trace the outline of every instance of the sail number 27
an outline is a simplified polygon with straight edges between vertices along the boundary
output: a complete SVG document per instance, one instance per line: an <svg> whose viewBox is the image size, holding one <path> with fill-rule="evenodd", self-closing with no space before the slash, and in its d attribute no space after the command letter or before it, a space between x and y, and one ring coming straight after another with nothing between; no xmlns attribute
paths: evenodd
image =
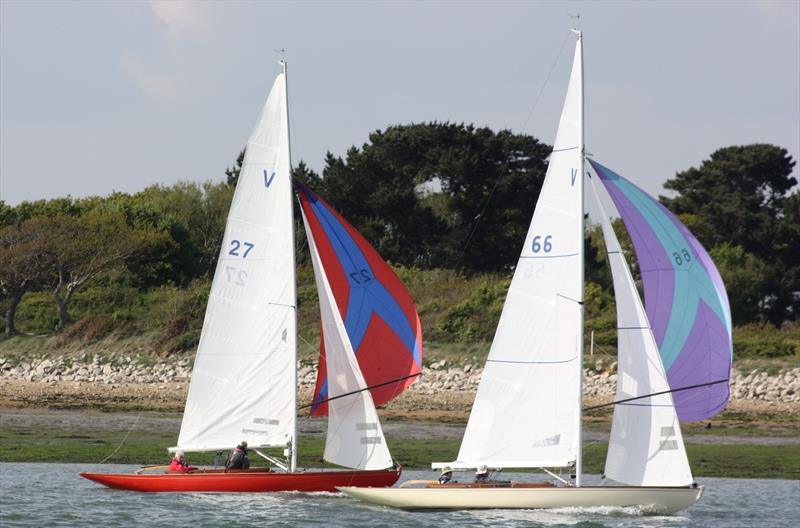
<svg viewBox="0 0 800 528"><path fill-rule="evenodd" d="M235 239L231 240L228 255L236 257L246 258L250 252L255 246L255 244L248 242ZM227 282L232 283L238 286L246 286L245 282L247 277L247 271L233 266L229 265L225 267Z"/></svg>
<svg viewBox="0 0 800 528"><path fill-rule="evenodd" d="M227 255L236 256L242 256L242 258L246 258L251 250L254 248L255 244L247 242L241 242L235 239L230 241L231 247ZM240 250L243 246L245 247L244 251L240 255Z"/></svg>
<svg viewBox="0 0 800 528"><path fill-rule="evenodd" d="M549 253L552 249L552 242L551 244L552 237L551 235L547 235L543 237L542 235L538 235L533 237L532 244L531 248L533 253L538 253L543 250L545 253Z"/></svg>
<svg viewBox="0 0 800 528"><path fill-rule="evenodd" d="M362 269L357 271L350 273L350 277L354 283L359 285L369 283L372 279L367 269Z"/></svg>

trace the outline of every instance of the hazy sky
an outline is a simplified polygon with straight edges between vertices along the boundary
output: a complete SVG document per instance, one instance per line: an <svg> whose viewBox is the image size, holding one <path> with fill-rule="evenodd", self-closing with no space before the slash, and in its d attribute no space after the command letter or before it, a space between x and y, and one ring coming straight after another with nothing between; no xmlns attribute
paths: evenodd
<svg viewBox="0 0 800 528"><path fill-rule="evenodd" d="M800 1L769 2L205 2L23 2L0 0L0 199L12 204L32 199L139 191L149 184L222 179L245 142L278 69L276 48L287 48L293 157L320 171L327 150L343 156L348 146L364 144L370 132L394 124L435 120L461 122L526 132L552 144L575 43L568 30L575 23L584 30L587 103L587 149L601 162L656 193L673 173L698 164L718 147L756 142L774 143L788 149L796 160L800 152ZM567 14L580 12L580 21L571 20Z"/></svg>

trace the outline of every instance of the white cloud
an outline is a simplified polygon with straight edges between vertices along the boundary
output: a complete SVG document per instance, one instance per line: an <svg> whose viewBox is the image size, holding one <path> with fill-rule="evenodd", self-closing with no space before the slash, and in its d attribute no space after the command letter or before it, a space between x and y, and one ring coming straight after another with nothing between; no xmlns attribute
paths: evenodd
<svg viewBox="0 0 800 528"><path fill-rule="evenodd" d="M206 3L195 0L150 0L149 5L158 19L166 25L166 36L168 40L174 41L187 36L202 34L206 33L209 27L209 20Z"/></svg>
<svg viewBox="0 0 800 528"><path fill-rule="evenodd" d="M173 78L155 72L148 66L139 59L133 56L124 56L122 60L122 66L125 73L132 78L144 93L150 97L156 99L168 98L174 96L177 92L177 80Z"/></svg>
<svg viewBox="0 0 800 528"><path fill-rule="evenodd" d="M149 0L148 5L156 17L163 25L166 39L170 44L186 37L205 34L209 28L209 17L206 3L198 0ZM135 54L130 54L122 57L122 69L148 97L155 99L173 98L177 93L179 87L178 76L174 74L164 74L155 70ZM174 55L175 50L170 46L166 46L168 55Z"/></svg>

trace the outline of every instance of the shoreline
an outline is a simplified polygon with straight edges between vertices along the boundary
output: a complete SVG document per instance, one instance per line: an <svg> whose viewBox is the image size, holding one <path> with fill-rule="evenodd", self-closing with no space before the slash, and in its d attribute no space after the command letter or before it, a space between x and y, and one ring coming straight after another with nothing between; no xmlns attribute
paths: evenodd
<svg viewBox="0 0 800 528"><path fill-rule="evenodd" d="M82 409L108 412L131 411L182 412L189 384L186 380L151 383L124 382L110 383L95 381L33 381L0 379L0 409L44 408L49 409ZM416 384L379 411L382 418L404 420L438 421L448 423L466 423L476 392L475 387L462 383L454 389L440 381ZM758 427L796 428L800 436L800 401L785 401L732 398L724 411L710 420L697 423L704 424L738 426L753 424ZM584 407L612 402L614 394L585 394ZM314 385L310 382L301 383L298 392L298 405L310 404ZM588 422L610 420L610 408L588 412L583 418ZM435 386L435 390L430 390L430 385Z"/></svg>
<svg viewBox="0 0 800 528"><path fill-rule="evenodd" d="M96 409L51 409L39 408L0 408L0 460L4 462L61 463L94 464L106 461L111 464L159 465L168 460L167 448L174 445L180 426L181 414L177 412L137 411L104 412ZM793 427L780 430L756 428L741 429L720 427L709 430L702 427L685 431L687 453L695 477L766 478L783 478L800 480L800 441ZM465 425L461 423L445 423L429 420L398 420L382 415L384 434L393 457L407 469L429 469L432 461L451 460L456 457ZM325 418L301 417L298 422L300 433L298 444L301 467L327 467L322 460L327 422ZM607 447L607 421L586 421L583 464L587 473L602 474ZM190 461L195 465L213 466L214 453L192 453Z"/></svg>

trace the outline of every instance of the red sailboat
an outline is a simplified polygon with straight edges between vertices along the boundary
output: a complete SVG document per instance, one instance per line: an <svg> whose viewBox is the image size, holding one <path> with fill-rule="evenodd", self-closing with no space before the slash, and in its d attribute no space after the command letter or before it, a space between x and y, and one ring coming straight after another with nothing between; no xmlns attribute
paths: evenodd
<svg viewBox="0 0 800 528"><path fill-rule="evenodd" d="M337 492L336 486L377 487L385 487L393 485L400 477L401 469L369 471L342 471L336 470L326 471L284 472L272 471L266 467L246 470L225 470L217 469L201 470L185 474L118 474L80 473L83 477L111 488L144 492L268 492L289 491L316 492L320 491Z"/></svg>
<svg viewBox="0 0 800 528"><path fill-rule="evenodd" d="M395 398L420 375L422 362L421 327L411 297L388 265L355 229L309 189L298 183L298 192L320 301L321 345L319 376L311 414L329 416L324 458L344 470L298 470L297 465L297 413L296 278L293 206L285 62L282 71L276 80L250 138L228 218L221 251L211 289L178 441L170 452L221 452L244 441L273 467L244 470L203 469L188 473L80 474L85 478L113 488L148 492L169 491L202 492L335 491L337 486L389 487L399 479L401 470L391 458L375 408ZM273 448L283 448L283 459L274 454Z"/></svg>

